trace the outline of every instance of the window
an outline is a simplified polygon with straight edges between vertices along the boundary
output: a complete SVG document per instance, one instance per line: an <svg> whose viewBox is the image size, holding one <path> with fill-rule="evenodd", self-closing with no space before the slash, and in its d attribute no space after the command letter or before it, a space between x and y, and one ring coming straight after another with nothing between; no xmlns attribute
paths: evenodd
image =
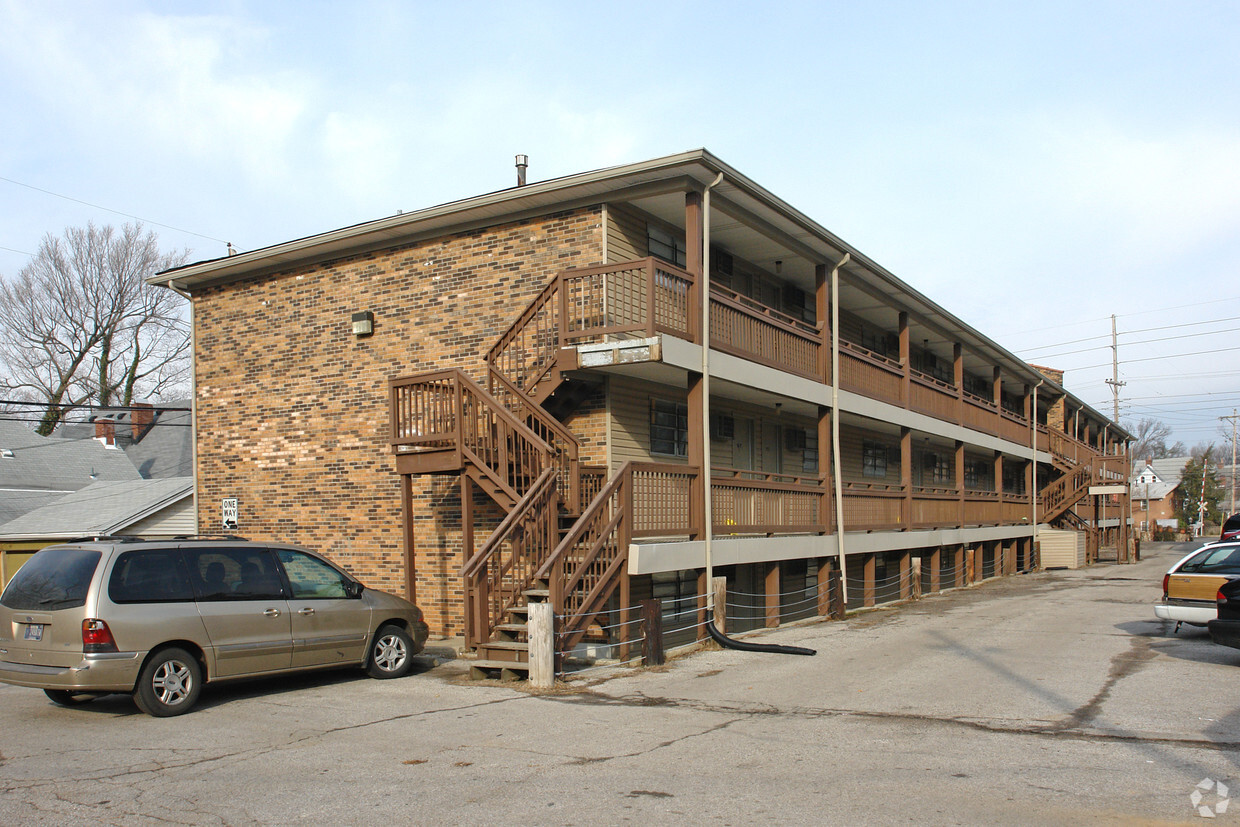
<svg viewBox="0 0 1240 827"><path fill-rule="evenodd" d="M109 598L115 603L143 603L186 602L195 599L182 556L176 549L128 551L120 556L113 567L109 584Z"/></svg>
<svg viewBox="0 0 1240 827"><path fill-rule="evenodd" d="M966 459L964 471L965 475L965 487L974 490L993 490L993 464L986 460Z"/></svg>
<svg viewBox="0 0 1240 827"><path fill-rule="evenodd" d="M688 413L686 404L660 400L651 400L651 415L650 438L652 453L681 457L687 456L688 428Z"/></svg>
<svg viewBox="0 0 1240 827"><path fill-rule="evenodd" d="M72 548L55 548L38 552L15 573L3 593L3 606L19 611L52 611L83 606L101 554L97 551Z"/></svg>
<svg viewBox="0 0 1240 827"><path fill-rule="evenodd" d="M1003 488L1006 493L1022 495L1025 493L1025 471L1023 467L1005 462L1003 473Z"/></svg>
<svg viewBox="0 0 1240 827"><path fill-rule="evenodd" d="M683 240L662 229L651 224L647 224L647 246L649 254L669 262L683 267L686 263L686 247Z"/></svg>
<svg viewBox="0 0 1240 827"><path fill-rule="evenodd" d="M277 549L277 555L284 567L290 584L292 599L342 599L348 597L348 578L327 563L305 554L293 550Z"/></svg>
<svg viewBox="0 0 1240 827"><path fill-rule="evenodd" d="M238 547L221 549L192 549L186 551L190 569L201 601L256 600L284 598L284 586L276 561L267 549Z"/></svg>
<svg viewBox="0 0 1240 827"><path fill-rule="evenodd" d="M808 474L816 474L819 470L818 443L817 432L805 430L805 435L804 446L802 452L802 472Z"/></svg>
<svg viewBox="0 0 1240 827"><path fill-rule="evenodd" d="M928 452L923 455L923 485L927 483L938 486L954 486L954 479L953 464L949 456Z"/></svg>
<svg viewBox="0 0 1240 827"><path fill-rule="evenodd" d="M863 442L862 461L863 476L881 478L886 477L887 473L888 446L883 443L869 440Z"/></svg>

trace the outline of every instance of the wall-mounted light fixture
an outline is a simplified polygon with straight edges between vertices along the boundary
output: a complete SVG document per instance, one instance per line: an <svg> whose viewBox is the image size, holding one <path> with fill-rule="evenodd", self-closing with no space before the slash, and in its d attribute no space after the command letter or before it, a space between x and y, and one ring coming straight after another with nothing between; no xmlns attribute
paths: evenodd
<svg viewBox="0 0 1240 827"><path fill-rule="evenodd" d="M373 333L374 315L371 311L354 312L351 317L352 327L352 333L358 337L368 336Z"/></svg>

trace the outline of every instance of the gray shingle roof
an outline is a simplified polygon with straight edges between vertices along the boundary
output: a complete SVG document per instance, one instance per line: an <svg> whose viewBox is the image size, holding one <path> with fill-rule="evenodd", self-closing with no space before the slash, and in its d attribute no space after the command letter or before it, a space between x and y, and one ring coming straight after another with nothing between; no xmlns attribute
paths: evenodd
<svg viewBox="0 0 1240 827"><path fill-rule="evenodd" d="M12 539L54 536L61 537L117 533L141 519L192 495L193 479L186 477L152 480L135 480L115 482L97 482L62 497L52 504L31 511L0 526L0 539Z"/></svg>
<svg viewBox="0 0 1240 827"><path fill-rule="evenodd" d="M6 449L0 459L0 489L75 491L98 480L139 480L140 475L128 457L120 449L108 449L94 439L66 439L55 437L42 437L21 423L0 420L0 449Z"/></svg>

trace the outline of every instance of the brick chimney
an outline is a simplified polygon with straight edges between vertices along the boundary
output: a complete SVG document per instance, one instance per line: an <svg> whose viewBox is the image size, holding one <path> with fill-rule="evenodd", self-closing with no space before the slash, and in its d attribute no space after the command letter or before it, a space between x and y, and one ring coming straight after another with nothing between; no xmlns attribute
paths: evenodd
<svg viewBox="0 0 1240 827"><path fill-rule="evenodd" d="M101 441L108 448L116 448L115 424L111 419L95 419L95 438Z"/></svg>
<svg viewBox="0 0 1240 827"><path fill-rule="evenodd" d="M1065 404L1064 399L1060 398L1048 409L1047 420L1048 427L1062 432L1066 430L1065 425ZM1052 381L1062 386L1064 374L1062 370L1042 366L1030 363L1030 366Z"/></svg>
<svg viewBox="0 0 1240 827"><path fill-rule="evenodd" d="M154 409L151 404L143 403L134 403L130 412L131 433L133 442L139 442L154 425Z"/></svg>

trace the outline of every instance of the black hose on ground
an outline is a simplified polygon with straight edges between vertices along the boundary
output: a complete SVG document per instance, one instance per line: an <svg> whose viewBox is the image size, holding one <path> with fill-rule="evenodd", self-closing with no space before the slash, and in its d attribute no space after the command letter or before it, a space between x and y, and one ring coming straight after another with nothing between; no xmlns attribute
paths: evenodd
<svg viewBox="0 0 1240 827"><path fill-rule="evenodd" d="M742 651L761 652L770 652L774 653L812 656L816 655L816 650L803 647L772 644L750 643L729 638L717 629L713 621L706 622L706 628L712 638L723 647Z"/></svg>

